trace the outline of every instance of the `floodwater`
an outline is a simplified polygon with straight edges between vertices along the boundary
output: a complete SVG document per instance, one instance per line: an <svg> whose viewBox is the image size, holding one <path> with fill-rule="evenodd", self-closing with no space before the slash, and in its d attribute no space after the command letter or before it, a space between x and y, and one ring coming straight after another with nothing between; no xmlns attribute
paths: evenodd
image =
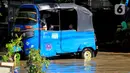
<svg viewBox="0 0 130 73"><path fill-rule="evenodd" d="M90 62L85 61L82 59L77 59L73 57L69 58L68 56L68 58L64 58L62 57L58 59L52 60L51 61L51 65L50 63L48 70L47 68L46 73L130 73L130 53L121 53L105 52L99 52L97 56L98 57L93 58ZM26 72L23 72L23 69L22 72L19 73L24 73Z"/></svg>
<svg viewBox="0 0 130 73"><path fill-rule="evenodd" d="M60 64L55 63L51 63L47 71L45 72L50 73L95 73L96 69L96 63L91 61L92 62L78 62L74 61L76 62L66 63L60 63L62 64L58 63Z"/></svg>

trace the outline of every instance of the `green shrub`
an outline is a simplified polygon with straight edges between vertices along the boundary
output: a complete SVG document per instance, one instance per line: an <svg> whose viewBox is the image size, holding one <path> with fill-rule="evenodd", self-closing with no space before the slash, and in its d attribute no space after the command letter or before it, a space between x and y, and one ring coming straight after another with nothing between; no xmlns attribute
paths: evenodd
<svg viewBox="0 0 130 73"><path fill-rule="evenodd" d="M32 48L31 50L30 48L30 53L28 57L27 63L27 67L26 65L28 73L45 73L45 71L42 71L43 66L45 66L45 68L49 68L48 67L50 63L50 61L48 60L46 60L46 58L40 56L40 51L38 50L36 50Z"/></svg>
<svg viewBox="0 0 130 73"><path fill-rule="evenodd" d="M21 42L22 38L23 37L20 37L16 36L17 38L13 40L13 39L8 43L6 45L7 53L6 54L2 56L2 61L5 62L14 62L16 64L14 65L19 65L20 61L20 54L15 52L14 50L14 46L16 46L20 48L22 47L22 40ZM17 51L17 48L16 49Z"/></svg>

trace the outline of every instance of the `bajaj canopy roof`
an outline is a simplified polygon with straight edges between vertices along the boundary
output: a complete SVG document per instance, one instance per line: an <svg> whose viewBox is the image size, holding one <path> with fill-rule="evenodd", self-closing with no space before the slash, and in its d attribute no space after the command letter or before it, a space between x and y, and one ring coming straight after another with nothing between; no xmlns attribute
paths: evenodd
<svg viewBox="0 0 130 73"><path fill-rule="evenodd" d="M94 31L93 27L92 18L92 14L89 10L84 7L77 5L73 3L63 3L59 4L37 4L37 6L38 6L40 11L44 10L48 10L61 9L68 9L72 8L76 10L77 12L77 19L78 25L77 30L80 31L88 31L89 30Z"/></svg>

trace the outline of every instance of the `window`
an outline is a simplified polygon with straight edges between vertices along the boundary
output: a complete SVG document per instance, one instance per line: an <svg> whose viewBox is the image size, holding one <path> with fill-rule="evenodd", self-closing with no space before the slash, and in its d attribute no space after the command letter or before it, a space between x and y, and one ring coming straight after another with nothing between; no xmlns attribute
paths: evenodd
<svg viewBox="0 0 130 73"><path fill-rule="evenodd" d="M19 11L31 11L36 12L36 9L32 8L20 8Z"/></svg>
<svg viewBox="0 0 130 73"><path fill-rule="evenodd" d="M21 24L25 25L29 24L32 25L36 24L37 20L36 10L32 8L23 8L19 9L19 10L15 23L17 25Z"/></svg>
<svg viewBox="0 0 130 73"><path fill-rule="evenodd" d="M17 17L26 17L30 18L37 19L35 11L34 13L32 12L19 12Z"/></svg>
<svg viewBox="0 0 130 73"><path fill-rule="evenodd" d="M70 29L74 30L73 29L76 30L77 30L77 13L75 9L63 9L65 10L61 10L60 13L61 29L62 30L72 30Z"/></svg>
<svg viewBox="0 0 130 73"><path fill-rule="evenodd" d="M50 30L56 31L60 29L59 24L59 17L57 12L48 11L42 10L44 11L40 11L40 13L41 17L40 17L42 21L46 22L47 26L47 30L48 30L52 31Z"/></svg>
<svg viewBox="0 0 130 73"><path fill-rule="evenodd" d="M17 18L15 21L16 26L17 25L21 24L24 25L29 25L27 24L32 25L36 24L36 21L28 19L22 18Z"/></svg>
<svg viewBox="0 0 130 73"><path fill-rule="evenodd" d="M71 29L77 30L77 14L76 10L72 9L66 9L62 10L58 10L46 11L45 10L40 12L41 16L41 20L44 20L44 18L47 23L47 26L48 30L53 30L51 29L56 30L70 30L69 26L70 27L74 27Z"/></svg>

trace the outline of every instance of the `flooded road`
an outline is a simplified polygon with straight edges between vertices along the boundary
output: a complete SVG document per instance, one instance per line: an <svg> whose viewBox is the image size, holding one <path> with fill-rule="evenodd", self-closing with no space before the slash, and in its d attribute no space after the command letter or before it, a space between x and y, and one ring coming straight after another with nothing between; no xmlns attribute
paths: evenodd
<svg viewBox="0 0 130 73"><path fill-rule="evenodd" d="M120 53L104 52L99 52L97 56L98 57L93 58L92 61L88 62L87 62L82 59L77 59L73 57L69 58L65 58L61 57L59 59L51 60L51 63L48 69L47 71L46 69L46 73L130 73L130 53ZM24 72L19 72L22 73Z"/></svg>
<svg viewBox="0 0 130 73"><path fill-rule="evenodd" d="M130 53L112 53L106 52L108 53L103 52L105 53L99 53L97 57L92 60L96 62L96 73L130 73Z"/></svg>
<svg viewBox="0 0 130 73"><path fill-rule="evenodd" d="M82 61L78 62L74 61L76 62L66 63L60 63L62 64L53 63L51 64L47 71L47 73L95 73L96 69L96 63L92 62L86 62L84 65L84 62L80 62Z"/></svg>

